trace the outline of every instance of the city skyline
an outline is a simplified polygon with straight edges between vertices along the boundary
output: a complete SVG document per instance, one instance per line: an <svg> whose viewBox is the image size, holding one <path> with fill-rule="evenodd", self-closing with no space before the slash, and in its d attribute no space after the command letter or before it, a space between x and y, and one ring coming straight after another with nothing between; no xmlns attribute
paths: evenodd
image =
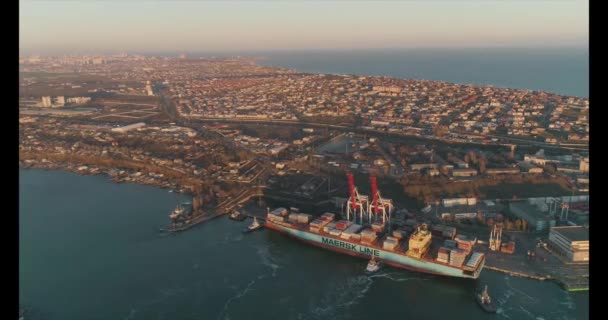
<svg viewBox="0 0 608 320"><path fill-rule="evenodd" d="M174 2L152 1L107 2L43 1L20 1L20 53L114 52L119 51L152 51L191 52L331 49L418 48L523 47L588 47L588 1L542 1L526 2L470 1L455 3L445 1L363 2L301 2L285 3L269 1L242 2L238 1L223 3L214 1L202 2L181 1L178 7Z"/></svg>

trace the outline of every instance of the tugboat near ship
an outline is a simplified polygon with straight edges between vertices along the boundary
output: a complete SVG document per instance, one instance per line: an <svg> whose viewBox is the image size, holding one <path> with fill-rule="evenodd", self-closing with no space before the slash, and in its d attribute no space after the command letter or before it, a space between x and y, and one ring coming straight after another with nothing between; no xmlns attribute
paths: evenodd
<svg viewBox="0 0 608 320"><path fill-rule="evenodd" d="M371 259L368 263L366 269L366 274L370 275L375 273L380 270L381 266L381 262L376 260L374 256L373 255Z"/></svg>
<svg viewBox="0 0 608 320"><path fill-rule="evenodd" d="M483 310L489 313L496 313L497 309L495 305L491 299L487 291L487 285L485 285L484 290L476 294L476 300Z"/></svg>
<svg viewBox="0 0 608 320"><path fill-rule="evenodd" d="M254 216L253 221L244 231L243 229L243 233L249 233L259 229L262 228L263 225L258 222L256 216L255 218Z"/></svg>

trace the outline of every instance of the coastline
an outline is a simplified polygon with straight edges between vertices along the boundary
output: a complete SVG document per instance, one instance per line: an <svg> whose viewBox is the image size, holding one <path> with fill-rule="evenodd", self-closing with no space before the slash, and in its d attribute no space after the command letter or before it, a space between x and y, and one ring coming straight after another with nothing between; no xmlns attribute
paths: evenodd
<svg viewBox="0 0 608 320"><path fill-rule="evenodd" d="M119 176L112 173L118 171L128 172L126 170L122 170L115 168L110 168L110 169L91 166L86 166L75 164L67 164L51 162L39 163L29 163L26 165L20 161L19 166L20 169L31 169L61 171L69 172L84 176L93 175L102 175L107 177L114 183L133 183L143 185L149 185L163 189L167 189L172 192L188 195L193 195L190 191L171 182L165 182L152 179L148 176L142 175L136 176L133 174ZM83 167L88 169L79 170Z"/></svg>

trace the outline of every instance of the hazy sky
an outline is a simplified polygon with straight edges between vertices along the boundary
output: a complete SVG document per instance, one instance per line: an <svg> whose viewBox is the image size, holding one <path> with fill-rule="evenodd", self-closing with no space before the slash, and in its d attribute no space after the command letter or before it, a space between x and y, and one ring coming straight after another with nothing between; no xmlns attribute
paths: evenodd
<svg viewBox="0 0 608 320"><path fill-rule="evenodd" d="M522 0L494 1L490 0L462 1L457 0L395 1L374 2L370 1L204 1L116 0L36 1L20 0L20 48L24 51L66 51L223 51L285 49L434 47L555 46L588 46L588 0L550 0L546 1Z"/></svg>

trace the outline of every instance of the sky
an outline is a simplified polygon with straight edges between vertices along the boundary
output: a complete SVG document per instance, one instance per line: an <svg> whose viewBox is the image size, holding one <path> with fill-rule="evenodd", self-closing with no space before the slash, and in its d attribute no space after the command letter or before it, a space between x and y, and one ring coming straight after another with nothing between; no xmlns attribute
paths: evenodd
<svg viewBox="0 0 608 320"><path fill-rule="evenodd" d="M20 0L20 52L118 52L129 51L152 52L156 51L191 52L322 49L393 48L431 48L588 46L589 5L587 0L520 0L498 1L491 0L461 1L457 0L353 1L240 1L85 0Z"/></svg>

